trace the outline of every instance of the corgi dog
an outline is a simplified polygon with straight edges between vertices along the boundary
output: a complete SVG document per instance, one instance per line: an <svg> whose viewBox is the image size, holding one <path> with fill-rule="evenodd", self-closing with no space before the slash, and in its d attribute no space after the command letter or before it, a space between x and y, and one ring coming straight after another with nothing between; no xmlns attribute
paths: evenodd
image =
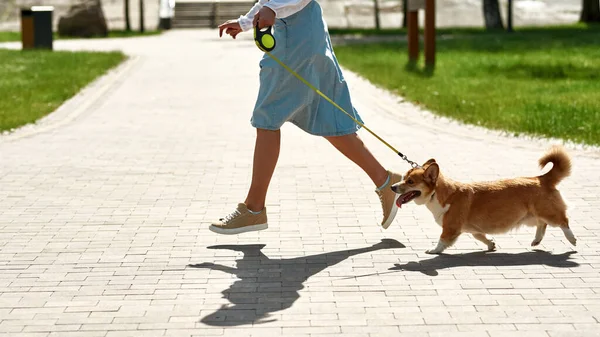
<svg viewBox="0 0 600 337"><path fill-rule="evenodd" d="M537 227L535 237L531 244L533 246L539 245L545 234L547 226L558 227L562 230L566 238L572 245L576 245L576 239L570 227L566 212L567 207L560 193L555 186L571 174L571 161L566 151L561 146L554 146L538 161L542 169L549 163L553 164L551 170L541 176L531 177L523 177L486 182L468 183L457 182L446 177L440 172L440 168L434 159L430 159L420 167L412 168L404 175L403 180L391 186L392 191L400 195L396 202L398 207L412 201L419 205L425 205L433 215L434 219L442 228L442 233L436 247L426 251L430 254L439 254L452 245L462 233L471 233L473 237L486 245L489 251L497 249L494 241L488 238L486 234L501 234L524 225Z"/></svg>

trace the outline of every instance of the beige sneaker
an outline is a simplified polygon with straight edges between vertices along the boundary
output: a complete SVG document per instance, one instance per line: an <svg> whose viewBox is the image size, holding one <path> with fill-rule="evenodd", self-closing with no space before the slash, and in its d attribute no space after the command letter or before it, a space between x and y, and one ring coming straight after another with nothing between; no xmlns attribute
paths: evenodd
<svg viewBox="0 0 600 337"><path fill-rule="evenodd" d="M229 235L242 233L246 232L263 230L268 228L267 219L266 208L262 210L260 214L254 214L250 213L247 207L244 203L240 203L235 211L221 219L217 222L210 225L209 229L216 233Z"/></svg>
<svg viewBox="0 0 600 337"><path fill-rule="evenodd" d="M375 190L378 195L383 209L383 219L381 225L384 229L388 228L394 219L396 215L398 207L396 204L397 194L391 190L391 186L396 183L402 181L402 175L388 171L390 178L388 184L383 187L381 191Z"/></svg>

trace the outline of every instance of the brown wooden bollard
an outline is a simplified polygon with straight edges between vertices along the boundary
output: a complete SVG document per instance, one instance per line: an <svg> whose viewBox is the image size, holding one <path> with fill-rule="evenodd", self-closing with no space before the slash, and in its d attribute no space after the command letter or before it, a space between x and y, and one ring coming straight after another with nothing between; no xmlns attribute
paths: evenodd
<svg viewBox="0 0 600 337"><path fill-rule="evenodd" d="M407 30L408 50L409 54L409 66L415 66L418 60L420 52L419 31L419 10L423 9L425 5L425 0L408 0L407 3L408 7Z"/></svg>
<svg viewBox="0 0 600 337"><path fill-rule="evenodd" d="M407 26L408 44L409 62L415 64L419 57L420 46L419 43L419 28L418 23L419 11L409 11L408 14Z"/></svg>
<svg viewBox="0 0 600 337"><path fill-rule="evenodd" d="M420 52L419 33L419 10L424 9L425 13L424 45L425 63L426 69L431 70L435 67L436 41L436 28L435 22L436 18L435 13L435 0L408 0L407 17L407 33L409 60L409 66L414 67L418 61Z"/></svg>
<svg viewBox="0 0 600 337"><path fill-rule="evenodd" d="M424 52L425 56L425 66L429 69L433 69L435 65L436 43L435 11L435 0L426 0L425 9L425 27L424 31L425 41L425 48Z"/></svg>

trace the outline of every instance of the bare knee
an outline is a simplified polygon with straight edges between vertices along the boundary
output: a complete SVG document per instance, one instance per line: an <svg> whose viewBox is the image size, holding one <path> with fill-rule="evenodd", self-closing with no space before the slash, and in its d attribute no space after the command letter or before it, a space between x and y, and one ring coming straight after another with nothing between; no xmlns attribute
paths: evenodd
<svg viewBox="0 0 600 337"><path fill-rule="evenodd" d="M357 141L361 143L362 143L362 141L355 132L351 134L344 135L338 136L324 136L324 138L333 144L350 140Z"/></svg>
<svg viewBox="0 0 600 337"><path fill-rule="evenodd" d="M256 128L258 136L259 135L275 135L280 133L280 130L274 130L266 129Z"/></svg>

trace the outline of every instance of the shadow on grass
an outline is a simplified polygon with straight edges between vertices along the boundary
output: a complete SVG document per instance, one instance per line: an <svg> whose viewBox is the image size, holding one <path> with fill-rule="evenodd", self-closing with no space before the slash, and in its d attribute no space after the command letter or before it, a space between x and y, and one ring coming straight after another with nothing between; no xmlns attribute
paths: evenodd
<svg viewBox="0 0 600 337"><path fill-rule="evenodd" d="M565 62L559 60L554 64L536 64L528 63L506 64L494 64L487 67L486 72L493 74L502 74L508 78L528 78L550 80L561 80L565 79L582 80L595 80L600 79L600 65L592 65L586 66L579 64L575 64L569 61Z"/></svg>
<svg viewBox="0 0 600 337"><path fill-rule="evenodd" d="M550 49L562 49L571 47L600 46L600 24L591 24L587 25L579 24L571 26L543 27L520 28L511 33L500 31L488 31L481 29L463 29L459 28L439 29L437 33L438 38L436 44L437 52L452 51L503 53L522 53ZM391 53L398 50L399 46L406 47L406 41L378 43L383 49L389 49ZM365 39L365 46L369 37L377 34L362 34ZM406 35L405 30L397 30L396 35ZM334 30L335 34L343 35L343 30ZM394 35L391 31L380 35Z"/></svg>
<svg viewBox="0 0 600 337"><path fill-rule="evenodd" d="M571 34L575 32L594 30L600 31L600 24L592 23L579 23L571 25L543 26L517 27L512 33L502 30L486 30L485 28L473 27L443 27L435 29L438 36L451 35L483 35L500 34L508 36L512 34L519 33L546 34L554 32L558 34ZM395 36L407 34L407 28L382 29L378 30L374 29L352 28L347 29L341 28L331 28L329 31L330 35L347 35L370 36ZM419 27L420 34L423 34L425 28Z"/></svg>
<svg viewBox="0 0 600 337"><path fill-rule="evenodd" d="M409 60L406 64L404 69L408 72L412 73L418 76L425 78L429 78L433 76L435 72L435 66L433 65L426 65L422 67L418 65L418 63L414 61Z"/></svg>

